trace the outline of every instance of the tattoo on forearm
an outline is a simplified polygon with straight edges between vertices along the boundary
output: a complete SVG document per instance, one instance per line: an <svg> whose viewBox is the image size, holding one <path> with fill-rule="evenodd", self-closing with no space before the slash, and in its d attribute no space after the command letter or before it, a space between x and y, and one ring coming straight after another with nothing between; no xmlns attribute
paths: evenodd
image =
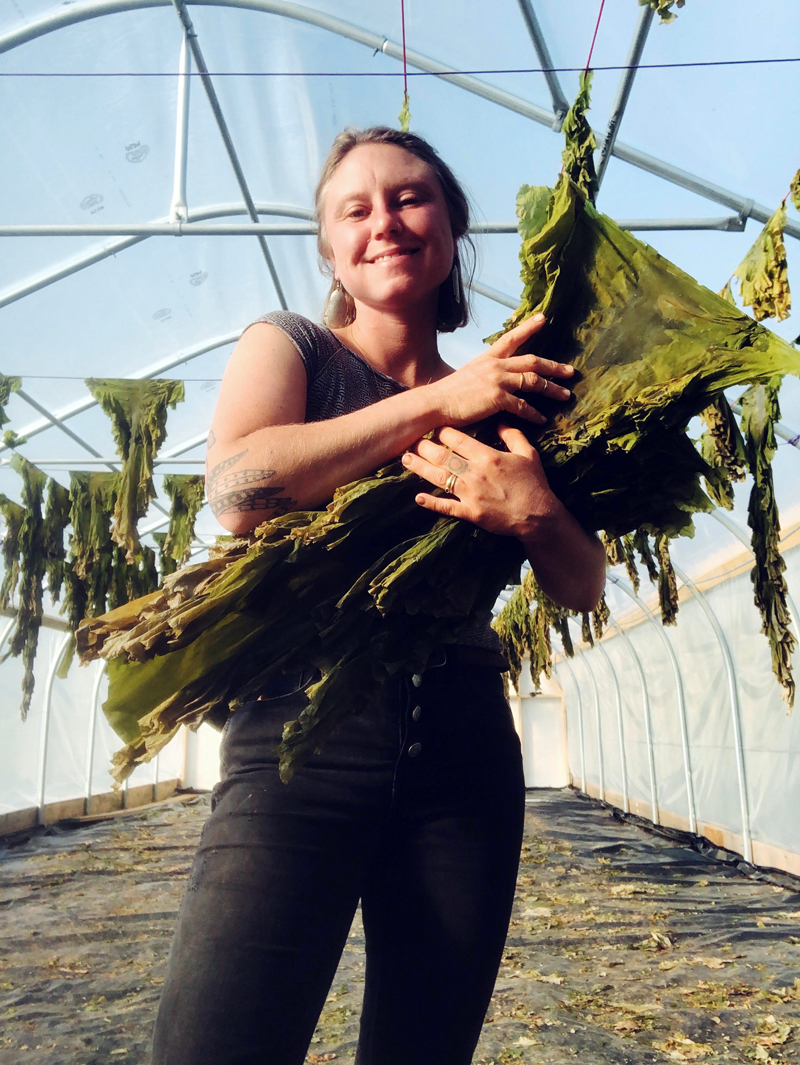
<svg viewBox="0 0 800 1065"><path fill-rule="evenodd" d="M218 464L209 471L206 481L206 488L208 493L221 476L247 454L247 448L245 450L236 455L232 456Z"/></svg>
<svg viewBox="0 0 800 1065"><path fill-rule="evenodd" d="M207 449L212 448L216 443L216 437L212 428L209 432L207 440Z"/></svg>
<svg viewBox="0 0 800 1065"><path fill-rule="evenodd" d="M285 488L279 487L260 487L229 492L223 495L217 495L211 501L211 509L215 516L235 512L269 511L274 517L288 512L296 507L297 501L288 496L279 496L278 493L283 492Z"/></svg>

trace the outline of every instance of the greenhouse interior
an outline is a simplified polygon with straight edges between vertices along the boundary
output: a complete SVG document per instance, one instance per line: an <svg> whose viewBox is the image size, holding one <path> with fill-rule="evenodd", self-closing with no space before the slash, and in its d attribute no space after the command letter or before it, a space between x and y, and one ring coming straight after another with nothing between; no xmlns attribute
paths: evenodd
<svg viewBox="0 0 800 1065"><path fill-rule="evenodd" d="M800 293L800 21L792 0L498 0L490 6L470 0L312 0L1 0L0 66L4 152L0 202L2 613L0 636L0 890L5 918L0 955L0 1063L144 1063L176 913L219 769L220 720L174 716L155 746L111 727L108 632L89 625L99 650L74 637L78 623L149 595L177 570L219 559L221 528L202 493L206 443L224 370L244 328L269 311L290 310L320 324L331 278L321 272L313 191L333 139L344 127L403 126L432 143L469 193L476 260L467 326L438 336L442 358L457 370L479 354L520 308L535 309L524 249L541 246L549 223L531 237L525 195L543 194L552 220L560 192L572 189L595 256L610 248L670 282L653 297L661 358L681 343L699 359L674 396L649 398L645 376L599 432L603 455L578 467L588 414L552 460L580 473L590 521L615 502L671 496L656 516L600 523L609 563L604 598L590 618L555 608L523 565L522 580L501 586L493 611L514 655L508 697L522 749L526 794L525 838L507 947L474 1060L484 1065L518 1062L800 1061L800 711L792 709L800 632L800 330L789 292ZM363 981L363 931L357 917L305 1060L353 1062ZM604 503L603 461L631 455L672 418L650 466ZM603 379L601 327L585 341L587 387ZM652 350L628 325L625 359L647 367ZM571 324L575 364L589 325ZM568 243L546 251L571 273ZM574 157L593 170L588 198ZM575 304L564 287L546 297ZM621 267L596 283L616 285Z"/></svg>

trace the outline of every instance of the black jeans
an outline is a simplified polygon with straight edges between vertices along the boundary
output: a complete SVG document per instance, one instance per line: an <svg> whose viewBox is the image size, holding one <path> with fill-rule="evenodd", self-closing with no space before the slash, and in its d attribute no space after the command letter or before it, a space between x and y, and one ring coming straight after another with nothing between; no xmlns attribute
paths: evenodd
<svg viewBox="0 0 800 1065"><path fill-rule="evenodd" d="M222 746L222 783L217 785L179 917L154 1036L153 1065L302 1065L360 898L367 953L364 1000L357 1057L358 1065L469 1065L478 1039L502 955L513 900L522 834L524 793L520 748L498 669L456 660L430 667L421 678L405 674L385 686L383 699L346 718L324 747L287 785L279 783L274 753L284 723L302 708L302 692L246 704L229 719Z"/></svg>

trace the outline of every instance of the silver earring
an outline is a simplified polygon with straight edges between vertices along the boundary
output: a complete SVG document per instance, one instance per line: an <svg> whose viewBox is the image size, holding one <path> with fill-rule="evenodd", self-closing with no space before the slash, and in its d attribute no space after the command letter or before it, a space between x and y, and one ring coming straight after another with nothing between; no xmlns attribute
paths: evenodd
<svg viewBox="0 0 800 1065"><path fill-rule="evenodd" d="M335 329L344 327L347 323L348 311L345 291L337 278L326 302L323 317L324 324L329 328Z"/></svg>
<svg viewBox="0 0 800 1065"><path fill-rule="evenodd" d="M451 272L453 292L456 304L460 305L461 301L460 280L459 272L457 264L457 260L454 260Z"/></svg>

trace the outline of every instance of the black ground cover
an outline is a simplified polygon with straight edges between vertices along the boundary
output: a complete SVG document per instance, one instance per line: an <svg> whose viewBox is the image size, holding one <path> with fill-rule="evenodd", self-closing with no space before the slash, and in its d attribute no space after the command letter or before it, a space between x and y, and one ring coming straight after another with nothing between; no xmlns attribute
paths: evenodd
<svg viewBox="0 0 800 1065"><path fill-rule="evenodd" d="M474 1065L583 1062L587 1065L632 1065L676 1061L761 1063L767 1065L800 1062L800 892L790 878L761 881L680 841L647 832L599 804L567 791L529 792L526 834L515 907L504 960ZM209 800L202 795L96 824L55 828L0 846L0 1065L144 1065L174 918ZM363 937L357 916L307 1061L352 1064L363 983Z"/></svg>

